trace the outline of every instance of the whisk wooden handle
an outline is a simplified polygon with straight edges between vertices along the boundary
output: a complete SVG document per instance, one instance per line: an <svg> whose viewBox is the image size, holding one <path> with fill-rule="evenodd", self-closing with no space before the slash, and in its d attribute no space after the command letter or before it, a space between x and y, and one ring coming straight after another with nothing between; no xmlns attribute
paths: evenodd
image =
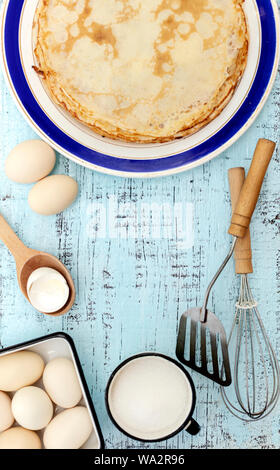
<svg viewBox="0 0 280 470"><path fill-rule="evenodd" d="M255 209L265 174L273 154L275 147L275 143L266 139L260 139L257 144L249 171L246 179L243 185L239 198L232 216L231 223L228 233L239 238L244 238L246 231L250 224L251 218Z"/></svg>
<svg viewBox="0 0 280 470"><path fill-rule="evenodd" d="M238 239L235 248L234 256L235 260L235 270L237 274L247 274L253 272L252 259L251 242L250 233L250 229L248 228L244 237ZM232 212L234 212L241 190L245 180L245 169L241 167L231 168L228 172L228 176L231 196Z"/></svg>

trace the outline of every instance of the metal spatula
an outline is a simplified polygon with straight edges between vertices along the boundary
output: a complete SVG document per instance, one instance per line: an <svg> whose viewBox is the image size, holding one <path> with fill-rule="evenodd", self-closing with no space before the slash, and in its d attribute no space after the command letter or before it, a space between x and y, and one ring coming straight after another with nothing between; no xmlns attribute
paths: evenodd
<svg viewBox="0 0 280 470"><path fill-rule="evenodd" d="M243 238L250 223L259 195L265 174L273 154L275 147L275 143L265 139L259 139L247 177L241 191L238 202L232 217L229 233L234 237L230 250L228 254L209 285L206 292L203 306L190 309L182 315L179 326L176 350L176 354L179 361L212 380L225 387L231 385L231 375L226 334L223 325L214 314L207 309L209 297L212 288L228 262L232 255L238 238Z"/></svg>

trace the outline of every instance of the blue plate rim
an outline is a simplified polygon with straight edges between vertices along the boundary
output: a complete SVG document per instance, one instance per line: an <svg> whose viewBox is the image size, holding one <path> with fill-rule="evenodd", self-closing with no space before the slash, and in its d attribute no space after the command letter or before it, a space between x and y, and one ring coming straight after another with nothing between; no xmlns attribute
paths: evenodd
<svg viewBox="0 0 280 470"><path fill-rule="evenodd" d="M6 0L3 5L1 30L2 36L2 66L6 80L18 107L21 112L35 131L39 135L61 153L77 163L100 172L117 176L132 177L155 177L175 174L193 168L206 162L220 154L236 141L252 124L265 104L274 83L276 76L279 59L279 40L280 36L278 8L276 0L256 0L261 22L262 40L260 60L256 76L249 92L242 105L224 127L204 142L187 151L168 157L145 160L119 158L103 154L84 146L62 132L45 114L36 101L26 81L21 63L18 36L21 13L25 0Z"/></svg>

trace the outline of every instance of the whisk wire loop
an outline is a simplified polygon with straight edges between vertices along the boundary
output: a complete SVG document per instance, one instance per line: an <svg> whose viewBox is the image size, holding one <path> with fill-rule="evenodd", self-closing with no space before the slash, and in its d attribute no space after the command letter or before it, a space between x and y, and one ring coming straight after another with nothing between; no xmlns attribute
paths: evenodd
<svg viewBox="0 0 280 470"><path fill-rule="evenodd" d="M236 308L233 324L229 336L228 345L230 349L234 348L234 355L233 387L235 394L235 400L230 395L230 386L226 392L225 388L221 387L222 398L227 408L237 417L245 421L259 420L269 415L275 407L279 398L280 388L280 373L279 364L277 358L267 334L249 285L247 275L243 274L241 277L240 293Z"/></svg>

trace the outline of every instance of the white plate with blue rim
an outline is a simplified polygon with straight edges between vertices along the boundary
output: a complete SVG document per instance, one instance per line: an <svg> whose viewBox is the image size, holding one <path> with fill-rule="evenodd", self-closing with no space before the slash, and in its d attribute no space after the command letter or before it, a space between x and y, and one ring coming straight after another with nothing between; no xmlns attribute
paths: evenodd
<svg viewBox="0 0 280 470"><path fill-rule="evenodd" d="M88 168L112 175L134 177L154 177L174 174L193 168L206 162L218 155L235 142L251 125L261 110L271 90L276 76L279 59L280 37L279 15L276 0L245 0L244 9L246 14L250 38L248 62L244 75L231 100L219 116L194 135L163 144L139 144L122 142L101 137L72 117L52 101L40 78L32 67L35 61L33 50L32 25L38 0L5 0L3 6L1 32L2 67L9 87L21 112L39 136L59 152L70 159Z"/></svg>

